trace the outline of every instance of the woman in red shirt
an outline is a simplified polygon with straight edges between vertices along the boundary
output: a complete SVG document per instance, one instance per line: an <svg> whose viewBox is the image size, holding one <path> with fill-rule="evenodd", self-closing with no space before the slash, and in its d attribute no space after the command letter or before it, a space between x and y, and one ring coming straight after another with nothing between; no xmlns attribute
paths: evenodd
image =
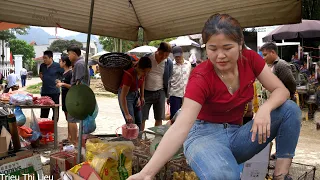
<svg viewBox="0 0 320 180"><path fill-rule="evenodd" d="M125 119L126 123L135 123L140 128L142 121L141 107L144 102L144 84L145 76L151 69L152 65L151 60L147 57L142 57L135 66L136 67L131 68L124 73L118 94L118 98L120 107L123 115Z"/></svg>
<svg viewBox="0 0 320 180"><path fill-rule="evenodd" d="M129 180L151 180L183 144L184 148L184 153L190 166L201 180L229 180L240 179L240 164L250 159L269 144L277 136L276 150L277 156L274 179L290 179L288 173L298 140L300 129L300 118L301 112L299 108L293 101L289 100L289 92L282 83L271 71L260 56L254 51L245 49L242 28L237 20L228 15L215 14L209 18L202 31L203 41L206 45L206 50L209 60L202 63L193 70L188 83L181 111L175 122L166 133L153 156L141 172L129 178ZM271 92L271 97L260 107L253 120L241 126L245 105L253 99L253 84L256 78L260 81L265 88Z"/></svg>

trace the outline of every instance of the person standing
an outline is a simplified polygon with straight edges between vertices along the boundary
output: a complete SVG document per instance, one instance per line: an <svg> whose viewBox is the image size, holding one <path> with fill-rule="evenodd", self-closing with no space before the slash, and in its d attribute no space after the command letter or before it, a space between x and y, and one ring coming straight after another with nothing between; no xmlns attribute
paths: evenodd
<svg viewBox="0 0 320 180"><path fill-rule="evenodd" d="M165 118L165 100L167 96L167 99L169 94L168 92L169 80L172 74L173 66L172 60L168 58L168 57L172 50L170 44L165 42L161 42L157 51L151 54L145 55L151 59L152 65L151 71L147 74L145 82L145 90L141 92L141 97L144 97L141 102L145 101L144 105L142 108L142 114L143 118L141 129L143 131L145 127L145 122L149 117L149 112L152 105L153 107L155 123L155 126L160 126Z"/></svg>
<svg viewBox="0 0 320 180"><path fill-rule="evenodd" d="M22 87L25 87L26 85L27 74L27 70L23 67L20 72L21 80Z"/></svg>
<svg viewBox="0 0 320 180"><path fill-rule="evenodd" d="M43 58L44 64L43 62L40 66L40 70L39 74L42 81L41 96L47 96L51 98L56 103L54 104L59 104L60 94L60 89L56 87L56 80L61 79L62 75L64 71L60 66L59 63L54 62L53 59L53 52L48 50L44 52ZM51 109L41 109L41 113L40 117L43 118L48 118L50 110ZM53 115L52 119L55 119L55 109L53 109ZM59 112L57 112L57 113L59 117Z"/></svg>
<svg viewBox="0 0 320 180"><path fill-rule="evenodd" d="M10 69L9 73L10 71L10 73L7 78L7 84L5 88L4 93L8 93L10 90L11 89L13 91L19 89L17 88L18 86L17 82L18 80L19 79L17 75L15 74L13 69Z"/></svg>
<svg viewBox="0 0 320 180"><path fill-rule="evenodd" d="M81 55L81 50L78 46L74 45L68 47L67 52L68 52L68 56L71 62L73 68L73 72L71 80L71 86L74 86L80 83L85 85L90 86L90 73L89 68L85 66L85 61ZM71 140L74 145L77 145L77 136L78 132L77 123L81 120L76 119L69 114L67 119L69 124L70 124ZM86 70L88 73L86 79L85 76Z"/></svg>
<svg viewBox="0 0 320 180"><path fill-rule="evenodd" d="M66 107L65 99L68 92L71 87L72 70L71 66L71 62L68 57L69 56L62 56L59 63L61 68L65 69L61 81L57 81L56 87L61 88L61 93L62 107L63 112L64 110L66 120L67 120L68 114ZM73 125L68 122L68 139L71 143L71 128L69 128Z"/></svg>
<svg viewBox="0 0 320 180"><path fill-rule="evenodd" d="M90 67L89 65L90 77L94 77L94 71L91 65Z"/></svg>
<svg viewBox="0 0 320 180"><path fill-rule="evenodd" d="M271 69L274 74L279 78L288 90L289 90L291 99L293 99L296 91L296 81L292 72L291 69L290 65L285 61L279 58L278 53L277 47L275 43L266 43L260 49L263 55L264 59Z"/></svg>
<svg viewBox="0 0 320 180"><path fill-rule="evenodd" d="M144 99L144 97L140 95L140 92L144 91L144 85L145 75L152 69L152 64L150 58L146 57L142 57L138 62L136 66L129 69L124 73L120 87L118 91L118 99L121 111L125 119L126 123L132 123L136 124L141 131L142 115L141 110L141 106L143 106L141 99Z"/></svg>
<svg viewBox="0 0 320 180"><path fill-rule="evenodd" d="M170 80L169 87L169 92L170 98L169 96L170 112L170 118L171 120L176 113L180 108L181 108L186 87L191 70L191 63L183 58L183 51L181 47L177 46L175 46L172 50L173 55L175 60L173 63L173 72L172 77Z"/></svg>

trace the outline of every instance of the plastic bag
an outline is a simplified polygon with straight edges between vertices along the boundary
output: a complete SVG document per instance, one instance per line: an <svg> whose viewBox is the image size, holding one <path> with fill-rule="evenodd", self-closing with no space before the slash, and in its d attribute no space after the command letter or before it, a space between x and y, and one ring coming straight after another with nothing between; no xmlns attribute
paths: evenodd
<svg viewBox="0 0 320 180"><path fill-rule="evenodd" d="M30 141L37 141L41 136L41 132L38 124L37 119L33 110L32 108L31 111L31 118L30 127L33 131L32 132L32 136L30 137Z"/></svg>
<svg viewBox="0 0 320 180"><path fill-rule="evenodd" d="M132 173L132 153L134 148L134 144L130 141L106 142L99 139L89 139L86 144L86 159L95 170L100 176L102 180L116 179L123 180L127 179Z"/></svg>
<svg viewBox="0 0 320 180"><path fill-rule="evenodd" d="M16 118L17 124L18 126L22 126L26 123L26 119L25 115L24 115L22 110L21 108L17 106L14 111L14 114Z"/></svg>
<svg viewBox="0 0 320 180"><path fill-rule="evenodd" d="M15 95L11 95L10 98L10 104L15 105L33 105L33 98L30 96L22 94L13 94Z"/></svg>
<svg viewBox="0 0 320 180"><path fill-rule="evenodd" d="M99 109L97 105L96 105L95 109L91 117L89 114L87 118L83 120L83 133L85 134L89 134L95 131L96 129L96 125L95 120L98 114Z"/></svg>

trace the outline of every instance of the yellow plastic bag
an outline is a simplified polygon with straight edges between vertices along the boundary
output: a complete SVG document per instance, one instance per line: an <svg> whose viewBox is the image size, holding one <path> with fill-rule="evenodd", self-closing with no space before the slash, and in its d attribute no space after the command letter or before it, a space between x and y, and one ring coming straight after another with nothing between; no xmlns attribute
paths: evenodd
<svg viewBox="0 0 320 180"><path fill-rule="evenodd" d="M98 139L89 139L86 144L86 156L87 160L100 176L102 180L107 180L111 179L116 180L124 180L128 178L132 173L132 153L134 146L132 142L130 141L108 142L104 142Z"/></svg>

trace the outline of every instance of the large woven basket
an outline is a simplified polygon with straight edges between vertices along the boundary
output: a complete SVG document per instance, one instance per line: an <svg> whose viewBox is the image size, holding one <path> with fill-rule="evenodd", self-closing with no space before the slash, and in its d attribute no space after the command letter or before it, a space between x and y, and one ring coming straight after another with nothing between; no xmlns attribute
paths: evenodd
<svg viewBox="0 0 320 180"><path fill-rule="evenodd" d="M131 58L127 54L121 53L107 53L109 54L105 54L99 58L99 68L102 82L106 91L113 92L111 93L117 94L118 92L119 87L121 83L124 70L126 70L131 67L132 67L132 63Z"/></svg>
<svg viewBox="0 0 320 180"><path fill-rule="evenodd" d="M122 80L123 73L123 69L121 68L107 68L100 65L99 64L99 68L102 82L105 89L105 90L113 93L116 94L118 93L118 90Z"/></svg>

